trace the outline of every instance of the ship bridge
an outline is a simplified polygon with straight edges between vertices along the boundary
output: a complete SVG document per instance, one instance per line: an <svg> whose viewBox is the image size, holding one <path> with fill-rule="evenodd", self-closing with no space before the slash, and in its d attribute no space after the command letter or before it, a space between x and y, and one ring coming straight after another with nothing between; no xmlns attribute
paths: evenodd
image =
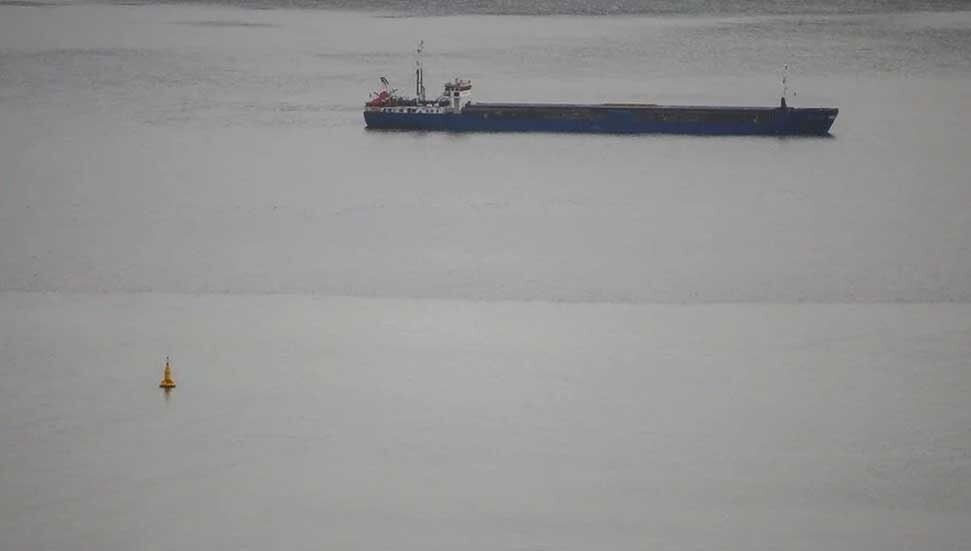
<svg viewBox="0 0 971 551"><path fill-rule="evenodd" d="M458 113L470 100L471 96L471 80L456 78L455 80L444 84L444 88L443 97L448 98L451 108Z"/></svg>

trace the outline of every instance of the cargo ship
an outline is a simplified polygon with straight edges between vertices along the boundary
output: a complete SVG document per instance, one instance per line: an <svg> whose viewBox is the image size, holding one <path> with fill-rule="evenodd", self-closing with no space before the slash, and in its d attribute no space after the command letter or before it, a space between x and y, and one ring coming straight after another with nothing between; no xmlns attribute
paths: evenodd
<svg viewBox="0 0 971 551"><path fill-rule="evenodd" d="M445 83L442 94L433 99L426 99L421 58L422 45L419 45L416 73L416 95L412 98L399 96L386 77L381 77L381 86L366 103L363 115L368 129L383 129L468 132L544 132L643 134L653 133L707 135L794 135L827 136L839 110L831 107L794 108L786 105L788 66L782 76L783 92L779 105L766 107L691 106L636 103L571 104L565 103L481 103L471 101L471 81L458 79Z"/></svg>

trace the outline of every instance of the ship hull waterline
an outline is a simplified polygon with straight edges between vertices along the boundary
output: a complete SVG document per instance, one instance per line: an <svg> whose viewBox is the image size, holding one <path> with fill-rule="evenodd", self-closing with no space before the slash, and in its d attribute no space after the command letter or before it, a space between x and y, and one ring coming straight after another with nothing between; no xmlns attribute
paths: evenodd
<svg viewBox="0 0 971 551"><path fill-rule="evenodd" d="M466 132L533 132L643 134L827 136L838 113L837 108L745 107L710 107L631 105L505 104L473 104L456 113L409 112L407 108L364 110L364 116L367 127L373 129Z"/></svg>

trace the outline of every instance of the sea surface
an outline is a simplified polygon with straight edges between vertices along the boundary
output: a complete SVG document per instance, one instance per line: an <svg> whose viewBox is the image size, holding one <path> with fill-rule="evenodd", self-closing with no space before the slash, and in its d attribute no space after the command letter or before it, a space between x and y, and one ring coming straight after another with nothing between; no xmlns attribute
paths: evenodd
<svg viewBox="0 0 971 551"><path fill-rule="evenodd" d="M507 1L79 2L0 0L0 550L313 549L421 551L700 550L971 550L971 10L961 1ZM771 105L779 103L781 66L790 65L790 105L841 108L829 138L446 134L365 131L360 110L381 75L411 93L417 41L424 40L428 92L452 77L472 78L474 100ZM179 387L167 395L156 388L168 355Z"/></svg>

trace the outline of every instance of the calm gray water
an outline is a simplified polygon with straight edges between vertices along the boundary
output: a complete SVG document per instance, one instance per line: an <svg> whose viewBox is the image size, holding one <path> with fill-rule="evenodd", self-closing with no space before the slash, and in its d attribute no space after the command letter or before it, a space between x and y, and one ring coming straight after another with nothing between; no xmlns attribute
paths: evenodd
<svg viewBox="0 0 971 551"><path fill-rule="evenodd" d="M90 4L2 0L0 4L0 549L347 549L536 551L606 549L965 550L971 548L971 159L971 13L963 2L611 2L295 2ZM842 109L830 139L811 139L378 133L364 131L360 107L382 74L409 90L415 42L425 40L427 83L468 76L477 99L769 105L778 102L780 66L790 64L795 105L833 105ZM179 388L166 397L157 390L164 355L172 355Z"/></svg>

